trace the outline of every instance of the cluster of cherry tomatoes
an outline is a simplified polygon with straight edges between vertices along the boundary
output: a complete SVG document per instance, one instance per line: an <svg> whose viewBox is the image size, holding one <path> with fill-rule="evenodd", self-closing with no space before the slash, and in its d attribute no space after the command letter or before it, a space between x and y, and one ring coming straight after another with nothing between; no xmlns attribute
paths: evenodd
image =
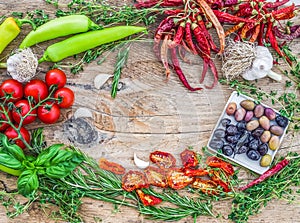
<svg viewBox="0 0 300 223"><path fill-rule="evenodd" d="M60 108L68 108L72 106L74 102L74 92L69 88L65 87L67 79L66 75L61 69L52 69L47 72L45 76L45 80L33 79L28 82L23 84L13 79L8 79L2 82L0 86L0 101L1 105L0 112L0 132L4 132L7 137L11 139L15 139L19 137L18 133L12 125L17 126L21 135L25 141L29 143L30 139L30 134L24 126L30 124L38 119L45 124L52 124L57 122L60 116ZM27 147L19 138L14 142L22 148Z"/></svg>

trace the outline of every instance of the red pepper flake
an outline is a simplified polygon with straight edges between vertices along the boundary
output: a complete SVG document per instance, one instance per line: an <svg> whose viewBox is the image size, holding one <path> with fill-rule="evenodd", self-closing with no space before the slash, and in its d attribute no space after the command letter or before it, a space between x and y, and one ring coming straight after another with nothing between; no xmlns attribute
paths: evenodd
<svg viewBox="0 0 300 223"><path fill-rule="evenodd" d="M125 174L125 168L119 164L112 162L109 161L104 158L100 158L99 162L99 166L100 168L111 172L118 175L122 175Z"/></svg>
<svg viewBox="0 0 300 223"><path fill-rule="evenodd" d="M144 206L153 206L158 204L162 202L162 199L159 198L152 195L146 194L142 191L143 190L138 189L136 191L139 198L142 202Z"/></svg>

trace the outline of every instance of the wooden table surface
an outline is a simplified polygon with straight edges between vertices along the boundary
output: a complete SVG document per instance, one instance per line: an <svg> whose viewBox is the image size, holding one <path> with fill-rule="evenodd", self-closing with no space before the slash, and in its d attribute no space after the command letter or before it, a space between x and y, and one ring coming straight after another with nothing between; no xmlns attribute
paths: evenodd
<svg viewBox="0 0 300 223"><path fill-rule="evenodd" d="M147 160L150 152L157 150L168 151L177 156L185 147L192 146L197 151L207 144L209 137L224 106L232 91L228 86L218 84L214 89L195 92L189 92L181 84L175 74L171 74L170 79L166 81L163 67L154 57L151 47L151 43L134 43L131 48L127 64L122 73L121 79L122 87L115 100L110 97L110 88L111 80L100 89L96 89L94 85L94 78L99 74L112 74L116 55L112 53L103 64L97 66L97 61L85 66L83 71L75 75L66 70L68 77L68 87L75 91L76 99L73 107L63 111L59 122L51 126L46 126L44 130L49 143L63 142L67 144L73 144L97 160L102 156L121 164L129 169L134 168L133 157L134 152L141 158ZM112 204L85 198L79 211L84 218L84 221L89 223L96 222L150 222L133 209L122 206L116 213ZM265 207L260 214L250 217L249 222L268 222L288 223L299 222L300 214L299 198L295 204L288 204L284 201L274 200ZM54 6L47 5L43 0L30 0L8 1L0 0L0 14L4 15L13 11L24 12L36 9L43 9L52 16L55 10ZM7 219L4 208L0 204L0 223L12 223L25 222L29 223L46 222L56 222L48 217L49 212L40 209L38 204L34 204L29 211L13 219ZM192 86L196 86L202 69L202 61L198 58L192 58L196 65L183 64L183 68ZM284 154L288 151L300 151L300 138L296 136L292 142L291 133L288 133L283 142L278 154ZM281 93L284 89L285 81L278 83L268 78L258 80L257 85L268 92L271 88ZM219 212L224 214L225 218L215 219L207 217L199 217L197 222L229 222L226 217L230 210L230 203L223 203L215 207ZM0 172L0 189L12 190L16 188L16 179ZM25 25L21 34L8 48L2 55L7 55L24 37L29 30ZM38 77L43 78L51 63L42 63L39 67ZM39 54L46 48L47 44L41 44L35 49ZM299 41L295 41L293 49L296 53L300 48ZM6 71L1 69L1 80L8 78ZM85 109L84 117L77 117L79 109ZM31 129L43 126L40 122L30 126ZM179 222L193 222L193 218L186 218ZM220 68L220 58L214 58L219 70ZM206 83L212 82L212 75L208 74ZM58 1L62 4L69 1ZM117 1L121 3L132 1ZM247 178L246 174L240 177ZM115 5L115 0L110 2Z"/></svg>

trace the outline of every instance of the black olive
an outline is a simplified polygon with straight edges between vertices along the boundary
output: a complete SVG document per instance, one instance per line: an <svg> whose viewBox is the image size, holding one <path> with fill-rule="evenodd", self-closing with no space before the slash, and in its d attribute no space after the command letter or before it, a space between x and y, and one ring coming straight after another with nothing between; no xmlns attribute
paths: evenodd
<svg viewBox="0 0 300 223"><path fill-rule="evenodd" d="M216 129L214 133L214 136L217 138L224 138L225 136L225 130L221 129Z"/></svg>
<svg viewBox="0 0 300 223"><path fill-rule="evenodd" d="M231 122L231 120L227 118L223 118L220 122L223 127L227 127Z"/></svg>
<svg viewBox="0 0 300 223"><path fill-rule="evenodd" d="M210 147L216 150L222 149L224 145L224 143L221 139L215 138L213 139L212 139L209 145Z"/></svg>
<svg viewBox="0 0 300 223"><path fill-rule="evenodd" d="M241 122L237 122L236 126L238 130L238 131L243 132L246 130L246 122L244 121L239 121Z"/></svg>
<svg viewBox="0 0 300 223"><path fill-rule="evenodd" d="M256 138L252 139L249 143L249 149L253 150L257 150L257 149L260 144L260 140L258 139L254 139Z"/></svg>
<svg viewBox="0 0 300 223"><path fill-rule="evenodd" d="M240 137L240 135L232 135L234 136L230 135L227 135L225 138L227 142L229 142L231 144L236 144L238 141Z"/></svg>
<svg viewBox="0 0 300 223"><path fill-rule="evenodd" d="M259 145L257 149L257 150L261 156L265 156L263 155L267 154L269 148L267 143L262 143L264 144Z"/></svg>
<svg viewBox="0 0 300 223"><path fill-rule="evenodd" d="M222 149L223 154L227 156L231 156L232 155L234 151L232 147L229 145L225 145Z"/></svg>
<svg viewBox="0 0 300 223"><path fill-rule="evenodd" d="M276 116L275 120L279 126L283 127L284 129L288 124L288 119L285 117L281 115L277 115L279 116Z"/></svg>
<svg viewBox="0 0 300 223"><path fill-rule="evenodd" d="M252 131L252 135L254 138L258 138L263 134L264 130L262 127L260 127L256 128L256 129Z"/></svg>
<svg viewBox="0 0 300 223"><path fill-rule="evenodd" d="M244 145L242 146L237 150L237 154L247 153L246 152L248 151L248 147Z"/></svg>
<svg viewBox="0 0 300 223"><path fill-rule="evenodd" d="M256 161L260 159L260 153L259 155L258 151L251 149L249 150L248 150L246 154L249 159L254 160Z"/></svg>
<svg viewBox="0 0 300 223"><path fill-rule="evenodd" d="M237 134L238 132L238 130L236 126L231 124L227 126L226 130L226 134L230 136L233 136Z"/></svg>

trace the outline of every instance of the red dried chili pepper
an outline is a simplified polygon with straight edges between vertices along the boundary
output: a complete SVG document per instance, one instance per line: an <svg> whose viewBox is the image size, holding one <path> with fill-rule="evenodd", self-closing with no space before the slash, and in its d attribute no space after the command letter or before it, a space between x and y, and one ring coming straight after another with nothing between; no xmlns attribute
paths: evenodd
<svg viewBox="0 0 300 223"><path fill-rule="evenodd" d="M292 5L272 11L271 13L271 17L272 17L276 20L284 20L293 18L296 15L294 14L296 7L295 9L295 4L293 3Z"/></svg>
<svg viewBox="0 0 300 223"><path fill-rule="evenodd" d="M186 22L185 27L185 39L186 43L190 50L193 54L197 54L197 51L195 46L193 42L191 31L191 21L189 18Z"/></svg>
<svg viewBox="0 0 300 223"><path fill-rule="evenodd" d="M285 0L279 1L278 0L275 2L268 2L264 3L262 7L265 9L272 9L277 8L289 2L289 0Z"/></svg>
<svg viewBox="0 0 300 223"><path fill-rule="evenodd" d="M214 43L213 39L211 35L208 31L203 20L201 16L199 16L201 15L197 16L197 23L200 28L207 39L211 49L216 52L220 51L219 50L215 43Z"/></svg>
<svg viewBox="0 0 300 223"><path fill-rule="evenodd" d="M255 28L255 23L245 23L241 30L240 38L243 40L247 38L247 32L250 31L254 26Z"/></svg>
<svg viewBox="0 0 300 223"><path fill-rule="evenodd" d="M149 184L155 186L164 188L168 186L167 181L167 179L166 174L164 170L157 167L149 166L144 171L145 174Z"/></svg>
<svg viewBox="0 0 300 223"><path fill-rule="evenodd" d="M234 174L234 170L233 166L229 163L226 162L222 160L217 157L213 156L211 156L207 158L206 163L208 166L222 169L223 171L229 175L233 175Z"/></svg>
<svg viewBox="0 0 300 223"><path fill-rule="evenodd" d="M150 154L150 160L161 168L170 168L175 166L176 162L176 161L175 157L171 154L166 152L159 151L155 151L151 153Z"/></svg>
<svg viewBox="0 0 300 223"><path fill-rule="evenodd" d="M165 37L161 46L160 55L160 59L165 69L166 76L168 79L171 72L169 67L168 56L168 44L170 36L169 35L165 35Z"/></svg>
<svg viewBox="0 0 300 223"><path fill-rule="evenodd" d="M173 48L179 45L182 41L184 34L185 26L185 22L181 22L178 27L174 36L173 40L168 44L169 48Z"/></svg>
<svg viewBox="0 0 300 223"><path fill-rule="evenodd" d="M245 23L240 23L238 24L233 26L227 30L226 29L225 36L227 36L235 32L241 28L242 28Z"/></svg>
<svg viewBox="0 0 300 223"><path fill-rule="evenodd" d="M244 1L242 0L225 0L224 5L225 6L229 7L230 6L236 5Z"/></svg>
<svg viewBox="0 0 300 223"><path fill-rule="evenodd" d="M177 15L181 13L185 13L185 10L183 9L171 9L169 10L165 10L163 13L167 15Z"/></svg>
<svg viewBox="0 0 300 223"><path fill-rule="evenodd" d="M214 195L218 194L217 190L217 185L214 181L210 180L205 180L200 178L196 178L194 182L191 185L192 188L199 189L204 193L207 194L211 195L215 194Z"/></svg>
<svg viewBox="0 0 300 223"><path fill-rule="evenodd" d="M162 199L152 195L146 194L141 190L139 189L137 189L136 192L139 198L142 202L144 206L153 206L161 203L162 201Z"/></svg>
<svg viewBox="0 0 300 223"><path fill-rule="evenodd" d="M253 31L254 31L252 34L251 39L250 37L249 42L255 42L257 40L260 30L260 24L256 25Z"/></svg>
<svg viewBox="0 0 300 223"><path fill-rule="evenodd" d="M163 6L163 7L168 6L179 6L183 5L183 1L181 0L165 0L161 1L157 0L147 0L149 1L140 2L135 4L135 7L138 8L149 8L156 5Z"/></svg>
<svg viewBox="0 0 300 223"><path fill-rule="evenodd" d="M176 190L181 189L182 189L190 184L195 180L194 177L190 177L185 175L185 174L181 169L175 168L170 168L169 170L168 168L167 175L168 183L169 187Z"/></svg>
<svg viewBox="0 0 300 223"><path fill-rule="evenodd" d="M263 40L265 38L263 38L265 26L265 23L261 23L260 28L260 30L257 38L257 42L259 46L263 46L264 45Z"/></svg>
<svg viewBox="0 0 300 223"><path fill-rule="evenodd" d="M171 57L172 63L173 68L183 85L189 90L192 91L202 90L202 88L195 88L191 87L186 78L183 72L180 67L178 57L177 59L177 55L176 48L172 48L174 49L170 49L171 53Z"/></svg>
<svg viewBox="0 0 300 223"><path fill-rule="evenodd" d="M198 46L200 50L199 54L200 54L206 64L211 58L210 54L211 56L210 46L207 39L204 34L200 28L196 23L192 23L191 27Z"/></svg>
<svg viewBox="0 0 300 223"><path fill-rule="evenodd" d="M264 181L265 179L270 177L277 173L290 163L288 159L284 159L278 163L274 166L259 177L253 181L246 185L238 189L242 191L243 191L247 189Z"/></svg>
<svg viewBox="0 0 300 223"><path fill-rule="evenodd" d="M101 158L99 161L99 166L100 168L111 172L116 174L121 175L125 173L125 168L119 164L112 162L109 161L104 158Z"/></svg>
<svg viewBox="0 0 300 223"><path fill-rule="evenodd" d="M251 23L256 21L255 20L244 18L234 15L232 15L228 13L217 10L213 10L214 14L216 15L220 22L233 23L233 24L241 22Z"/></svg>
<svg viewBox="0 0 300 223"><path fill-rule="evenodd" d="M142 172L130 170L130 171L125 174L122 178L122 188L127 191L130 192L136 189L145 188L149 187L146 176Z"/></svg>
<svg viewBox="0 0 300 223"><path fill-rule="evenodd" d="M156 30L154 37L154 41L159 43L162 38L163 34L169 32L175 25L174 19L172 18L168 18L164 20L163 21Z"/></svg>
<svg viewBox="0 0 300 223"><path fill-rule="evenodd" d="M300 37L300 25L296 25L294 26L298 28L296 29L292 32L292 29L290 34L286 34L280 31L278 27L276 26L273 27L274 33L276 36L277 37L281 39L288 40L292 40L296 38Z"/></svg>
<svg viewBox="0 0 300 223"><path fill-rule="evenodd" d="M196 167L198 164L199 163L197 158L197 154L193 151L189 149L185 149L180 155L183 166L186 168L192 167Z"/></svg>

